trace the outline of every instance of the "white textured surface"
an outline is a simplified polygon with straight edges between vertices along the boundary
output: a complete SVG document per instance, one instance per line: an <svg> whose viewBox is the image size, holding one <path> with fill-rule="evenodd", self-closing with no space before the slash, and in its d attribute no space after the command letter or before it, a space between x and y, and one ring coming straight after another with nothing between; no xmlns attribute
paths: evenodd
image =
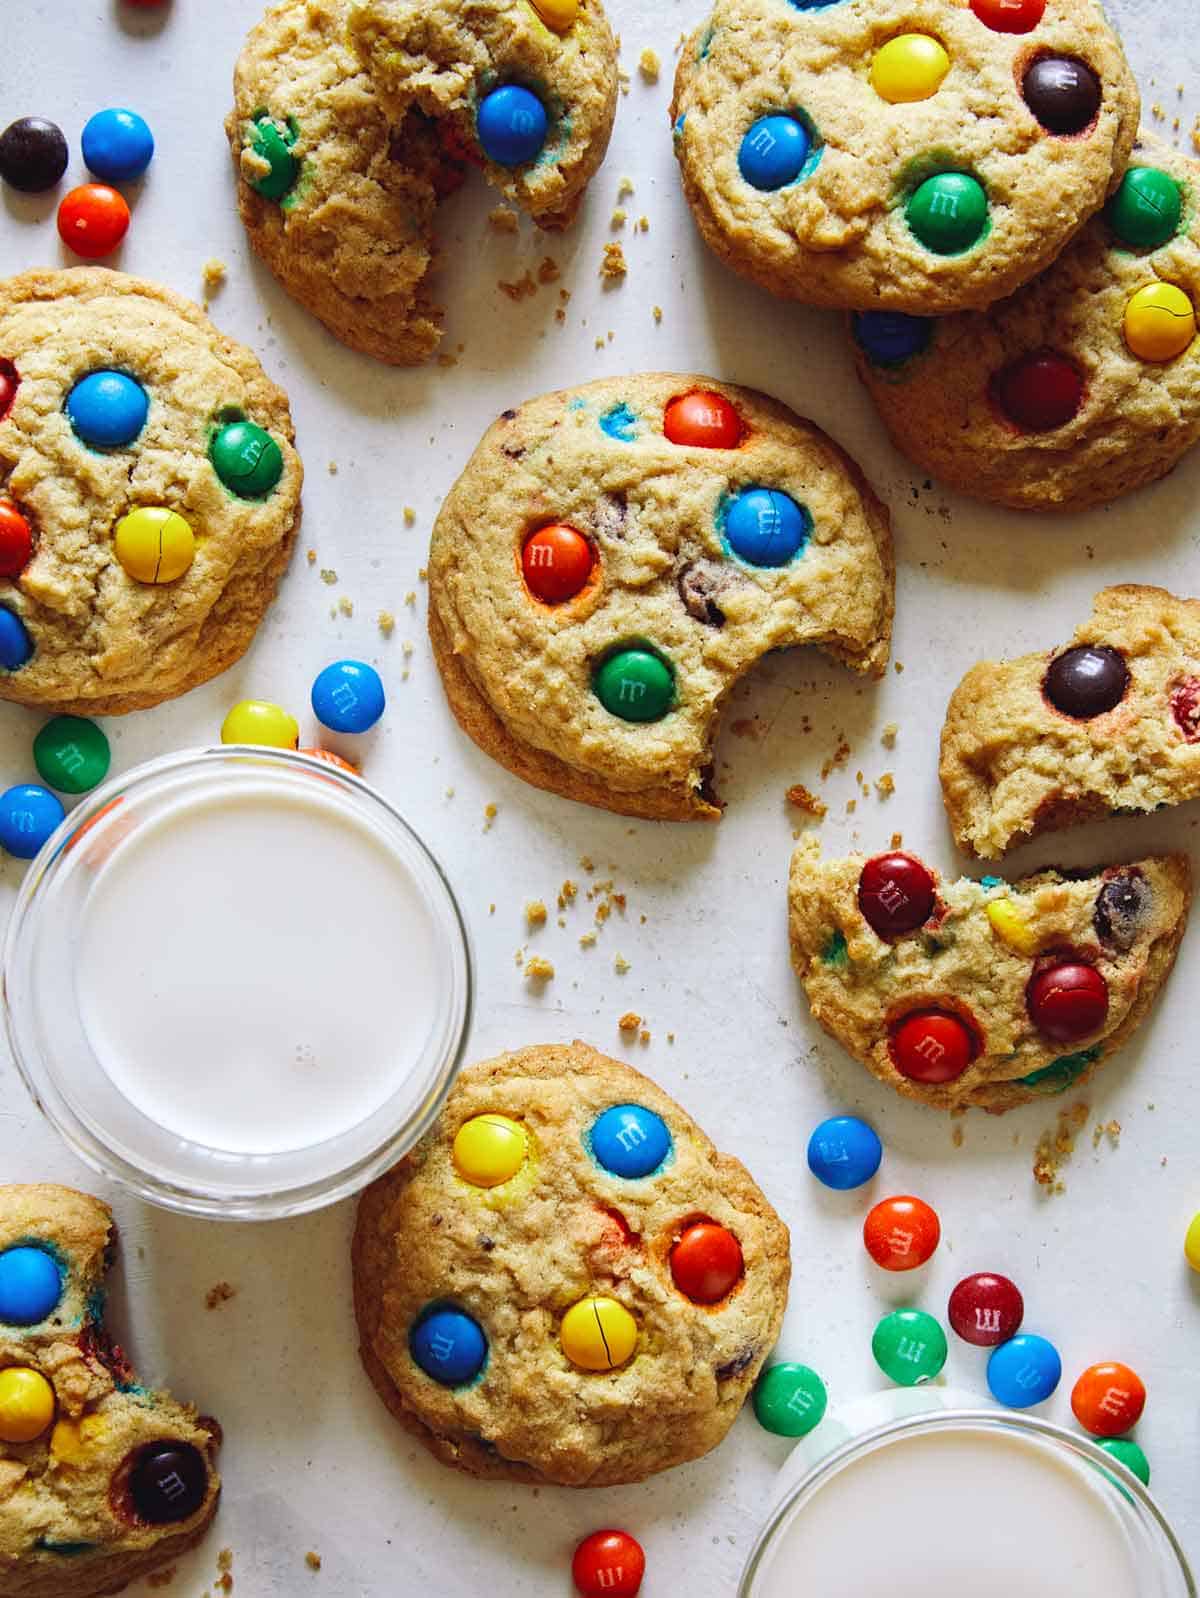
<svg viewBox="0 0 1200 1598"><path fill-rule="evenodd" d="M1158 1013L1091 1091L1092 1120L1122 1122L1119 1149L1082 1138L1062 1196L1046 1200L1030 1180L1032 1147L1056 1106L964 1120L961 1149L946 1118L894 1099L814 1027L787 964L783 891L793 821L782 792L801 779L829 800L825 848L881 847L894 831L944 869L954 866L934 776L937 729L950 687L975 658L1049 646L1085 614L1094 588L1133 578L1200 592L1196 455L1166 483L1105 512L1049 523L986 510L923 486L890 449L854 380L835 316L777 304L740 284L701 250L677 189L666 115L675 40L701 19L702 3L610 1L632 83L582 224L563 239L496 237L484 222L493 197L474 183L444 210L449 350L466 345L457 368L392 372L341 349L248 258L221 129L233 61L259 0L178 0L161 16L126 11L117 0L6 0L3 119L36 111L62 123L75 152L68 179L82 182L78 132L93 109L126 103L148 115L160 144L118 264L198 297L203 261L223 257L231 278L212 306L218 325L251 344L291 394L308 480L302 546L317 549L315 569L299 556L249 658L222 679L174 704L108 725L118 770L154 753L211 740L229 703L250 694L304 711L314 670L342 653L375 660L387 676L391 710L363 750L367 773L425 834L459 890L478 959L479 999L470 1056L577 1034L632 1060L676 1093L724 1148L743 1156L793 1229L794 1291L779 1354L816 1365L837 1401L883 1385L868 1348L877 1315L909 1298L941 1314L954 1280L982 1267L1009 1271L1027 1295L1027 1327L1055 1338L1068 1375L1046 1412L1067 1420L1069 1383L1093 1359L1123 1358L1140 1370L1151 1392L1141 1434L1161 1499L1195 1558L1199 1554L1197 1348L1200 1288L1182 1262L1182 1231L1200 1201L1194 1118L1195 1004L1200 942L1190 941ZM646 366L705 370L771 391L823 424L858 457L894 511L899 560L897 674L870 688L812 654L772 659L727 719L754 718L763 739L723 737L725 820L718 828L651 826L604 816L525 788L474 751L452 725L426 648L420 567L437 504L496 411L543 389ZM233 1547L238 1591L263 1595L564 1595L574 1539L602 1524L625 1524L648 1548L647 1597L730 1595L788 1448L745 1417L709 1459L637 1487L590 1494L479 1485L440 1467L394 1427L357 1366L346 1250L352 1207L278 1226L224 1227L157 1213L115 1194L125 1254L114 1284L113 1317L147 1379L168 1381L224 1420L226 1494L217 1529L170 1591L200 1598L221 1545ZM1190 127L1200 90L1175 91L1200 61L1185 5L1123 0L1117 8L1145 96ZM576 943L592 914L584 901L532 941L558 968L542 998L527 993L515 965L525 898L553 895L587 853L629 898L588 951ZM915 1280L881 1281L857 1238L864 1209L889 1191L918 1191L941 1211L944 1246ZM842 1108L868 1114L886 1140L885 1167L867 1193L834 1196L813 1183L802 1156L811 1125ZM6 1062L0 1099L0 1176L99 1185L40 1122ZM1011 862L1080 861L1193 842L1198 807L1047 839ZM60 263L52 200L3 195L0 270ZM627 210L650 217L649 233L622 235L631 270L623 287L603 292L597 270L621 176L636 182ZM554 322L558 284L515 306L494 287L553 254L572 295L565 329ZM4 780L30 780L36 714L0 707ZM984 1354L954 1342L946 1378L983 1394ZM859 767L869 780L893 769L898 791L844 813ZM629 1008L645 1015L653 1042L626 1047L615 1022ZM664 59L660 83L642 83L635 62L648 44ZM823 787L819 771L844 731L853 751ZM210 1314L203 1294L222 1278L238 1296ZM374 626L379 608L398 614L390 642ZM895 751L881 747L883 725L900 725ZM353 618L329 615L340 595L354 601ZM320 1576L303 1567L308 1548L324 1555Z"/></svg>

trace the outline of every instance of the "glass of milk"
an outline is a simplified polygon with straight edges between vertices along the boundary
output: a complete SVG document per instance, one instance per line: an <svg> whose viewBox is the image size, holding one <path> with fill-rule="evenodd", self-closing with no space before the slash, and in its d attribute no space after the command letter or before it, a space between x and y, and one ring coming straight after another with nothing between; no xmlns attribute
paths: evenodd
<svg viewBox="0 0 1200 1598"><path fill-rule="evenodd" d="M79 1156L154 1203L213 1217L264 1218L311 1210L355 1191L405 1153L432 1123L457 1071L469 1017L472 985L467 938L455 899L436 861L402 817L369 785L331 765L286 751L226 747L175 754L149 763L100 788L69 816L29 869L10 924L4 958L5 1017L16 1063L35 1101Z"/></svg>
<svg viewBox="0 0 1200 1598"><path fill-rule="evenodd" d="M1196 1589L1186 1558L1152 1497L1133 1476L1089 1440L1025 1413L957 1407L962 1395L883 1394L849 1408L850 1429L834 1420L824 1456L813 1463L814 1450L799 1446L785 1474L785 1488L745 1568L737 1598L864 1598L875 1593L890 1598L1195 1598ZM861 1422L891 1408L891 1418L860 1431Z"/></svg>

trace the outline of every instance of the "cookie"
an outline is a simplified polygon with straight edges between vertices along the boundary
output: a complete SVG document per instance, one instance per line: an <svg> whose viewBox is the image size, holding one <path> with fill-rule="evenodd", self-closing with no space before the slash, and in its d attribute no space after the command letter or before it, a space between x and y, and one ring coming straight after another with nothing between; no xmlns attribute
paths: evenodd
<svg viewBox="0 0 1200 1598"><path fill-rule="evenodd" d="M793 854L789 886L791 955L816 1020L874 1075L907 1097L945 1110L977 1106L996 1113L1085 1082L1137 1030L1169 973L1184 931L1191 895L1188 857L1168 854L1101 870L1066 873L1050 869L1009 884L995 877L949 881L914 856L901 852L821 861L816 840L805 840Z"/></svg>
<svg viewBox="0 0 1200 1598"><path fill-rule="evenodd" d="M30 272L0 283L0 508L9 527L23 528L18 548L5 536L0 586L0 697L50 711L88 716L125 713L171 699L228 668L248 649L286 567L298 525L302 477L286 395L266 376L252 352L221 334L196 306L162 287L128 275L92 268Z"/></svg>
<svg viewBox="0 0 1200 1598"><path fill-rule="evenodd" d="M852 319L858 369L896 446L922 469L965 493L1018 509L1070 512L1108 501L1166 475L1200 436L1200 358L1195 341L1195 306L1200 303L1200 216L1194 204L1200 166L1157 140L1142 137L1120 186L1106 207L1043 275L990 309L936 320L869 311Z"/></svg>
<svg viewBox="0 0 1200 1598"><path fill-rule="evenodd" d="M444 0L424 5L388 0L280 0L251 32L235 69L233 111L225 123L238 173L238 205L253 247L288 292L349 347L393 364L416 364L434 352L442 336L442 315L426 282L436 256L434 233L438 202L461 184L469 165L481 165L492 182L545 229L568 225L606 151L617 104L616 46L599 0L543 0L542 13L523 0Z"/></svg>
<svg viewBox="0 0 1200 1598"><path fill-rule="evenodd" d="M718 1152L686 1113L646 1077L578 1042L521 1049L463 1071L434 1129L401 1164L366 1190L360 1202L353 1248L355 1304L366 1371L393 1415L446 1463L478 1476L574 1486L601 1486L635 1481L705 1454L725 1437L779 1334L790 1273L788 1232L741 1163Z"/></svg>
<svg viewBox="0 0 1200 1598"><path fill-rule="evenodd" d="M1117 183L1133 144L1139 111L1138 91L1115 36L1094 0L843 0L798 4L780 0L718 0L708 22L682 47L671 114L684 191L705 241L728 265L778 295L820 305L929 315L988 306L1047 267Z"/></svg>
<svg viewBox="0 0 1200 1598"><path fill-rule="evenodd" d="M141 1387L120 1348L112 1343L103 1326L104 1279L115 1252L115 1232L109 1207L92 1197L61 1186L0 1186L0 1598L99 1598L177 1558L202 1538L216 1512L221 1483L214 1464L221 1428L165 1392Z"/></svg>
<svg viewBox="0 0 1200 1598"><path fill-rule="evenodd" d="M956 843L967 854L991 860L1040 833L1111 815L1147 813L1200 796L1200 600L1177 598L1161 588L1123 584L1097 593L1091 614L1066 645L1009 661L980 662L967 673L952 695L942 733L940 771L943 798Z"/></svg>
<svg viewBox="0 0 1200 1598"><path fill-rule="evenodd" d="M652 374L603 381L537 398L506 412L490 429L445 501L433 533L429 567L431 639L451 706L464 730L491 756L533 785L622 814L658 819L716 819L720 812L711 790L711 752L719 712L737 681L770 650L814 643L857 672L878 676L887 664L893 611L894 571L888 515L852 461L818 429L766 396L704 377Z"/></svg>

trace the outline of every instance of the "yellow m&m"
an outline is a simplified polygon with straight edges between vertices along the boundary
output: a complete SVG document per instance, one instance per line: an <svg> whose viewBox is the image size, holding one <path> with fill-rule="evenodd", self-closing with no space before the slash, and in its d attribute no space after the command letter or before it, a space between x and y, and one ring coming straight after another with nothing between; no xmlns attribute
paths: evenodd
<svg viewBox="0 0 1200 1598"><path fill-rule="evenodd" d="M283 708L271 702L248 700L236 704L226 716L221 728L221 742L225 744L242 744L294 749L298 748L299 726L295 719Z"/></svg>
<svg viewBox="0 0 1200 1598"><path fill-rule="evenodd" d="M987 902L986 913L994 933L1005 944L1017 952L1029 956L1038 951L1040 940L1025 918L1009 899L1001 898Z"/></svg>
<svg viewBox="0 0 1200 1598"><path fill-rule="evenodd" d="M1188 295L1174 284L1158 281L1138 290L1127 303L1124 320L1124 336L1130 351L1144 361L1166 362L1183 353L1192 343L1197 331L1195 309Z"/></svg>
<svg viewBox="0 0 1200 1598"><path fill-rule="evenodd" d="M909 103L928 99L937 92L949 70L950 58L940 42L927 34L906 33L893 38L876 52L871 63L871 83L880 97L891 103Z"/></svg>
<svg viewBox="0 0 1200 1598"><path fill-rule="evenodd" d="M533 8L550 29L563 34L573 25L577 17L579 6L579 0L531 0Z"/></svg>
<svg viewBox="0 0 1200 1598"><path fill-rule="evenodd" d="M0 1441L15 1444L31 1442L45 1432L54 1419L55 1401L52 1387L40 1373L25 1367L11 1367L0 1371Z"/></svg>
<svg viewBox="0 0 1200 1598"><path fill-rule="evenodd" d="M118 560L128 575L137 581L148 584L163 584L175 581L186 573L193 561L195 553L195 537L189 524L181 515L164 507L139 507L126 515L117 524L114 536L114 549Z"/></svg>
<svg viewBox="0 0 1200 1598"><path fill-rule="evenodd" d="M528 1139L524 1128L516 1121L504 1115L488 1113L471 1118L460 1127L453 1144L453 1158L458 1174L473 1185L486 1188L498 1186L514 1177L525 1162L528 1150Z"/></svg>
<svg viewBox="0 0 1200 1598"><path fill-rule="evenodd" d="M1194 1271L1200 1272L1200 1212L1193 1217L1186 1234L1184 1248L1187 1262Z"/></svg>
<svg viewBox="0 0 1200 1598"><path fill-rule="evenodd" d="M560 1330L561 1346L566 1357L575 1365L588 1371L605 1371L614 1369L625 1363L633 1354L638 1334L637 1323L631 1313L614 1298L597 1295L577 1302L564 1316Z"/></svg>

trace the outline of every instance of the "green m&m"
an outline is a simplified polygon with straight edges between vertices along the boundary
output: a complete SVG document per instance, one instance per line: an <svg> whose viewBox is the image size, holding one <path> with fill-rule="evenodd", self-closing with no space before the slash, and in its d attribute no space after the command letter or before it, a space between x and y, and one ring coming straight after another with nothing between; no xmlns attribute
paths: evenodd
<svg viewBox="0 0 1200 1598"><path fill-rule="evenodd" d="M905 215L909 226L919 242L938 256L963 253L978 241L987 226L989 209L986 191L975 177L959 172L944 172L925 179L907 201Z"/></svg>
<svg viewBox="0 0 1200 1598"><path fill-rule="evenodd" d="M269 170L249 179L251 187L266 198L276 201L282 200L294 185L299 174L300 164L291 151L298 135L266 114L262 114L254 119L254 135L249 147L250 154L268 165Z"/></svg>
<svg viewBox="0 0 1200 1598"><path fill-rule="evenodd" d="M215 435L210 446L210 456L214 468L222 483L232 492L242 498L257 498L266 495L276 486L283 472L284 462L280 446L269 433L252 422L240 420L225 424Z"/></svg>
<svg viewBox="0 0 1200 1598"><path fill-rule="evenodd" d="M642 723L661 720L675 704L675 675L667 661L647 646L633 646L616 650L604 659L595 672L593 680L594 691L606 710L623 720Z"/></svg>
<svg viewBox="0 0 1200 1598"><path fill-rule="evenodd" d="M1118 189L1107 204L1105 216L1118 241L1132 249L1156 249L1168 242L1179 230L1182 218L1182 195L1178 183L1163 170L1152 167L1134 167L1127 171Z"/></svg>
<svg viewBox="0 0 1200 1598"><path fill-rule="evenodd" d="M1137 1443L1128 1438L1117 1438L1100 1441L1099 1446L1128 1469L1144 1485L1149 1486L1151 1474L1150 1465L1146 1455Z"/></svg>
<svg viewBox="0 0 1200 1598"><path fill-rule="evenodd" d="M104 733L94 721L74 716L59 716L46 723L35 737L33 748L34 761L39 774L49 786L61 792L76 794L86 792L98 785L108 773L111 759L110 746Z"/></svg>
<svg viewBox="0 0 1200 1598"><path fill-rule="evenodd" d="M796 1438L805 1436L817 1426L825 1414L827 1402L826 1389L820 1377L804 1364L784 1362L771 1366L762 1373L754 1389L753 1404L756 1417L765 1430L782 1436Z"/></svg>
<svg viewBox="0 0 1200 1598"><path fill-rule="evenodd" d="M891 1380L902 1386L916 1386L930 1381L940 1373L946 1361L948 1348L945 1332L936 1319L922 1310L903 1309L887 1314L877 1325L872 1341L872 1352L879 1367Z"/></svg>

